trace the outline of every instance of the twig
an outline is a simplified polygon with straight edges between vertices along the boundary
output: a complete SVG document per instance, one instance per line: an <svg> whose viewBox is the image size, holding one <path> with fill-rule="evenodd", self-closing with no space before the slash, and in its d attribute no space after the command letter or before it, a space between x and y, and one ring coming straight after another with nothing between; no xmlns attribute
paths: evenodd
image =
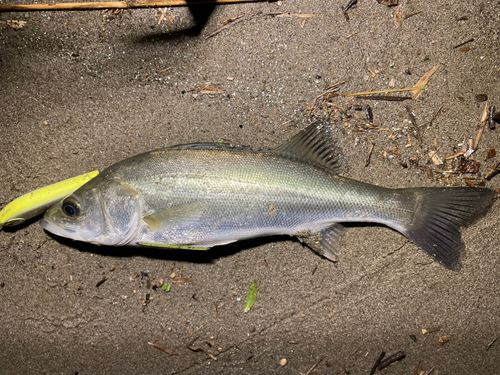
<svg viewBox="0 0 500 375"><path fill-rule="evenodd" d="M407 19L411 17L419 14L423 12L422 11L418 11L413 13L407 14L403 14L402 17L403 19Z"/></svg>
<svg viewBox="0 0 500 375"><path fill-rule="evenodd" d="M375 100L395 101L401 101L410 100L413 98L411 97L405 96L407 97L392 96L376 95L373 95L369 96L359 96L358 99Z"/></svg>
<svg viewBox="0 0 500 375"><path fill-rule="evenodd" d="M500 162L490 169L490 171L486 174L485 179L488 180L489 180L500 171Z"/></svg>
<svg viewBox="0 0 500 375"><path fill-rule="evenodd" d="M309 375L317 366L323 359L324 358L320 358L307 372L306 375Z"/></svg>
<svg viewBox="0 0 500 375"><path fill-rule="evenodd" d="M193 345L188 345L187 348L193 351L200 351L204 353L210 357L214 360L217 361L217 357L209 353L203 349L195 346Z"/></svg>
<svg viewBox="0 0 500 375"><path fill-rule="evenodd" d="M132 1L121 1L99 2L65 3L26 4L12 5L0 5L0 12L25 11L63 10L84 10L107 9L123 9L138 8L161 7L188 6L195 5L212 4L242 3L240 2L260 2L265 0L136 0Z"/></svg>
<svg viewBox="0 0 500 375"><path fill-rule="evenodd" d="M107 282L107 278L105 277L103 277L100 281L96 283L96 288L99 288L106 280Z"/></svg>
<svg viewBox="0 0 500 375"><path fill-rule="evenodd" d="M151 343L153 342L148 342L148 344L153 346L158 349L168 354L175 355L179 355L176 352L169 349L163 347L157 344Z"/></svg>
<svg viewBox="0 0 500 375"><path fill-rule="evenodd" d="M344 81L328 86L323 93L319 94L316 98L316 100L320 99L323 96L328 94L332 92L346 82Z"/></svg>
<svg viewBox="0 0 500 375"><path fill-rule="evenodd" d="M379 371L393 363L401 359L405 358L406 354L402 351L400 351L388 357L384 360L382 361L378 367L378 369Z"/></svg>
<svg viewBox="0 0 500 375"><path fill-rule="evenodd" d="M433 121L435 120L440 113L444 106L442 104L441 106L429 122L429 126L432 126Z"/></svg>
<svg viewBox="0 0 500 375"><path fill-rule="evenodd" d="M419 374L420 362L419 362L416 367L413 375L417 375Z"/></svg>
<svg viewBox="0 0 500 375"><path fill-rule="evenodd" d="M380 94L394 92L408 91L421 90L425 90L426 86L424 85L420 85L409 88L392 89L375 91L345 94L343 95L347 97L354 96L359 96L375 94Z"/></svg>
<svg viewBox="0 0 500 375"><path fill-rule="evenodd" d="M318 106L318 102L323 98L326 97L326 100L337 94L334 94L335 90L336 92L340 86L346 82L344 81L328 86L325 90L325 91L318 95L316 97L308 113L309 118ZM328 96L328 95L333 95L329 97Z"/></svg>
<svg viewBox="0 0 500 375"><path fill-rule="evenodd" d="M498 337L498 336L496 337L487 345L486 350L487 351L491 348L493 344L497 341Z"/></svg>
<svg viewBox="0 0 500 375"><path fill-rule="evenodd" d="M468 40L453 47L453 49L455 49L461 47L466 44L474 41L474 38L472 38Z"/></svg>
<svg viewBox="0 0 500 375"><path fill-rule="evenodd" d="M483 133L486 124L489 117L489 107L490 105L489 96L485 106L480 122L480 128L479 128L477 136L473 146L474 149L477 149L478 145Z"/></svg>
<svg viewBox="0 0 500 375"><path fill-rule="evenodd" d="M190 337L195 333L206 325L207 324L204 324L200 326L195 329L194 331L190 333L189 337Z"/></svg>
<svg viewBox="0 0 500 375"><path fill-rule="evenodd" d="M235 17L229 22L213 32L205 37L205 40L210 38L216 35L225 29L230 27L240 22L250 18L254 16L256 14L252 14L250 15L243 15Z"/></svg>
<svg viewBox="0 0 500 375"><path fill-rule="evenodd" d="M464 151L461 151L457 152L453 154L446 157L445 160L450 160L460 156L464 155L465 152Z"/></svg>
<svg viewBox="0 0 500 375"><path fill-rule="evenodd" d="M386 352L382 351L371 370L370 375L374 375L377 369L385 355L385 353Z"/></svg>
<svg viewBox="0 0 500 375"><path fill-rule="evenodd" d="M272 16L282 18L313 18L317 16L316 14L293 13L292 13L277 12L275 13L265 13L264 15L268 16Z"/></svg>
<svg viewBox="0 0 500 375"><path fill-rule="evenodd" d="M375 143L376 142L372 142L372 144L366 161L365 166L366 167L368 167L370 163L371 159L371 155L372 155Z"/></svg>

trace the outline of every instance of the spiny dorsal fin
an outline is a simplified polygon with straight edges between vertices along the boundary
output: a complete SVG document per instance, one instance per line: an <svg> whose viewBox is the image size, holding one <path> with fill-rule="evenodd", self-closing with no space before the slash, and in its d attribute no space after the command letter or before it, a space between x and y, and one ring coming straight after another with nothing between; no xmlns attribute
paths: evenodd
<svg viewBox="0 0 500 375"><path fill-rule="evenodd" d="M298 159L324 167L334 174L340 173L341 167L339 160L340 153L337 145L331 134L330 128L326 125L318 123L313 123L286 142L275 148L272 152L292 158Z"/></svg>

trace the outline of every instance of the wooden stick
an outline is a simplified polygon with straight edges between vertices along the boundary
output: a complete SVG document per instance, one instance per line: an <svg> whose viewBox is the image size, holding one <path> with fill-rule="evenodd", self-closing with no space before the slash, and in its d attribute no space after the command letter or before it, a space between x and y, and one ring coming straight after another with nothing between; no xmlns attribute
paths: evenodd
<svg viewBox="0 0 500 375"><path fill-rule="evenodd" d="M254 2L266 1L264 0L134 0L130 1L120 1L98 2L66 3L25 4L15 5L0 5L0 12L29 11L62 10L86 10L109 9L122 9L137 8L160 7L188 6L195 5L211 5L231 3Z"/></svg>
<svg viewBox="0 0 500 375"><path fill-rule="evenodd" d="M375 91L367 92L362 92L345 94L343 95L347 97L354 96L369 95L374 94L378 94L396 92L404 91L425 90L426 86L424 85L419 85L421 86L417 86L409 88L392 89Z"/></svg>

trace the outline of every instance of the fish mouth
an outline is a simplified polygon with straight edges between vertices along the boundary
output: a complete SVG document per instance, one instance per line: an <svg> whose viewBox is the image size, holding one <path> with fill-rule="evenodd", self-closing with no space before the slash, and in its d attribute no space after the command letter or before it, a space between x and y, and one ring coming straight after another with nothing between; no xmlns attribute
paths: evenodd
<svg viewBox="0 0 500 375"><path fill-rule="evenodd" d="M76 230L56 224L44 217L42 219L40 223L43 229L56 235L63 237L71 238L72 239L78 240L80 239L75 236Z"/></svg>

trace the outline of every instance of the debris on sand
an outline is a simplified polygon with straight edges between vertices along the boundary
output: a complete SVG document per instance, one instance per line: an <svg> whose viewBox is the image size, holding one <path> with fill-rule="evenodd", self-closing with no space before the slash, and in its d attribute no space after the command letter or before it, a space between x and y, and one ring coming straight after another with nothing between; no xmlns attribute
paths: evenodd
<svg viewBox="0 0 500 375"><path fill-rule="evenodd" d="M226 29L235 25L236 24L249 19L256 15L254 14L250 14L248 15L241 15L227 19L223 21L223 26L211 33L205 37L205 40L210 38L218 34L222 31Z"/></svg>
<svg viewBox="0 0 500 375"><path fill-rule="evenodd" d="M372 142L368 155L367 159L365 163L365 167L368 167L370 165L371 159L371 158L375 144L375 142Z"/></svg>
<svg viewBox="0 0 500 375"><path fill-rule="evenodd" d="M96 283L96 288L98 288L107 281L107 278L105 277L103 277L100 281Z"/></svg>
<svg viewBox="0 0 500 375"><path fill-rule="evenodd" d="M190 88L191 94L193 98L197 98L199 94L200 95L211 95L220 94L224 93L225 89L220 85L209 82L199 84L195 86Z"/></svg>
<svg viewBox="0 0 500 375"><path fill-rule="evenodd" d="M11 20L8 20L4 21L0 21L0 24L4 24L10 27L15 30L18 30L24 27L24 26L27 22L28 21Z"/></svg>
<svg viewBox="0 0 500 375"><path fill-rule="evenodd" d="M397 6L399 0L377 0L378 3L382 5L388 6L389 7L393 6Z"/></svg>
<svg viewBox="0 0 500 375"><path fill-rule="evenodd" d="M178 353L167 348L163 347L158 344L155 344L151 342L148 342L148 344L153 346L158 349L168 354L174 355L178 355Z"/></svg>
<svg viewBox="0 0 500 375"><path fill-rule="evenodd" d="M319 364L323 359L324 358L320 358L306 373L306 375L308 375L312 373L313 371Z"/></svg>
<svg viewBox="0 0 500 375"><path fill-rule="evenodd" d="M357 0L350 0L348 4L346 6L341 8L342 11L347 22L350 22L350 19L348 13L347 13L349 9L353 7L353 6L357 4Z"/></svg>
<svg viewBox="0 0 500 375"><path fill-rule="evenodd" d="M468 40L457 45L452 48L455 49L462 47L463 45L464 47L464 45L474 41L474 38L472 38Z"/></svg>
<svg viewBox="0 0 500 375"><path fill-rule="evenodd" d="M424 74L420 80L419 80L415 86L422 86L427 87L429 80L433 74L437 71L441 64L439 62L438 64L434 66L431 70ZM425 90L419 89L412 91L414 100L418 98L423 92Z"/></svg>
<svg viewBox="0 0 500 375"><path fill-rule="evenodd" d="M374 375L381 362L385 355L385 353L386 352L382 351L376 361L374 365L371 370L370 375Z"/></svg>
<svg viewBox="0 0 500 375"><path fill-rule="evenodd" d="M450 341L448 337L449 336L442 336L442 337L438 339L440 340L438 340L441 345L443 345L448 342Z"/></svg>
<svg viewBox="0 0 500 375"><path fill-rule="evenodd" d="M247 312L251 309L254 304L257 297L257 282L253 281L248 290L245 304L244 311Z"/></svg>
<svg viewBox="0 0 500 375"><path fill-rule="evenodd" d="M486 351L488 351L497 340L498 338L498 336L496 337L489 343L488 344L486 347Z"/></svg>
<svg viewBox="0 0 500 375"><path fill-rule="evenodd" d="M406 356L405 352L401 351L399 351L395 353L381 361L378 367L378 369L379 371L395 362L405 358Z"/></svg>
<svg viewBox="0 0 500 375"><path fill-rule="evenodd" d="M499 162L489 170L485 177L486 180L489 180L495 176L500 173L500 162Z"/></svg>

